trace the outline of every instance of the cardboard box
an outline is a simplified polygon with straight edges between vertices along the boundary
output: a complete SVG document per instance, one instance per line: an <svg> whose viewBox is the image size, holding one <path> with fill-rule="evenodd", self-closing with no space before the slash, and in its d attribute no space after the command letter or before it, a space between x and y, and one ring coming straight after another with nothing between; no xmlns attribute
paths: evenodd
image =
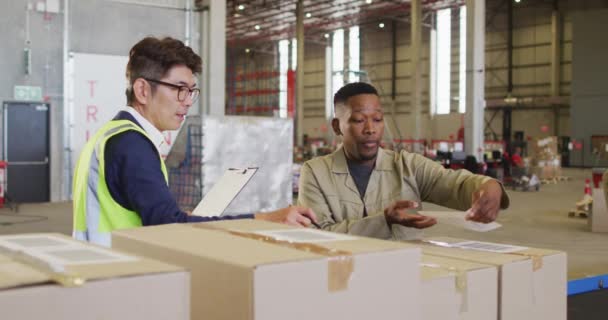
<svg viewBox="0 0 608 320"><path fill-rule="evenodd" d="M94 246L57 234L24 234L22 235L0 236L0 308L3 319L143 319L176 319L185 320L190 318L189 273L182 268L151 260L123 254L113 250Z"/></svg>
<svg viewBox="0 0 608 320"><path fill-rule="evenodd" d="M532 148L535 158L539 160L546 160L551 159L555 156L559 155L558 150L558 138L555 136L549 136L551 137L539 138L534 139Z"/></svg>
<svg viewBox="0 0 608 320"><path fill-rule="evenodd" d="M357 237L253 220L234 220L208 223L158 226L117 231L113 233L112 244L115 248L157 259L162 259L189 269L192 276L192 319L236 320L241 319L277 320L318 319L420 319L419 285L420 281L420 248L402 243ZM275 239L306 242L289 244Z"/></svg>
<svg viewBox="0 0 608 320"><path fill-rule="evenodd" d="M446 257L497 266L499 270L498 285L498 319L504 320L547 319L565 320L567 316L567 266L566 252L532 248L443 237L426 238L420 243L424 254Z"/></svg>
<svg viewBox="0 0 608 320"><path fill-rule="evenodd" d="M530 172L537 175L541 179L552 179L558 177L562 175L561 164L561 156L558 155L548 159L541 160L535 159L536 166L532 167Z"/></svg>
<svg viewBox="0 0 608 320"><path fill-rule="evenodd" d="M489 265L461 260L423 254L421 266L423 320L447 320L451 319L470 320L480 320L497 319L498 301L498 284L497 280L498 272L497 267Z"/></svg>

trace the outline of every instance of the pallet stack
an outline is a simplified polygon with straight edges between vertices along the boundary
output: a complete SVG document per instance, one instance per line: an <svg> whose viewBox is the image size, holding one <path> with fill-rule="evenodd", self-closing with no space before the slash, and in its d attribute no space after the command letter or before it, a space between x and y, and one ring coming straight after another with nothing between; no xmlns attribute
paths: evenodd
<svg viewBox="0 0 608 320"><path fill-rule="evenodd" d="M561 157L558 151L558 139L554 136L543 138L537 138L533 143L533 148L532 165L530 171L531 174L536 174L543 184L552 183L558 183L556 182L567 180L567 177L562 176L561 163Z"/></svg>

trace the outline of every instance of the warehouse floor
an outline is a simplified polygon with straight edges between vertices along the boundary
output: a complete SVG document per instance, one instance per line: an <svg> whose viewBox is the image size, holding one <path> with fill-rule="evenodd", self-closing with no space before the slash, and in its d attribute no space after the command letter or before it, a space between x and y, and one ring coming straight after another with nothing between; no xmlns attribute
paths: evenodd
<svg viewBox="0 0 608 320"><path fill-rule="evenodd" d="M438 225L425 231L427 236L449 236L474 240L500 242L504 243L561 250L568 252L568 279L578 279L593 275L608 274L608 233L602 234L588 232L587 220L582 218L570 218L567 213L582 196L584 187L584 179L592 177L589 169L564 169L564 175L572 178L572 180L551 185L543 185L539 192L530 192L508 191L511 198L511 207L500 214L498 221L503 224L503 228L487 233L479 233ZM0 208L0 234L8 234L34 232L55 232L70 234L72 223L71 203L22 204L16 208ZM425 210L436 210L441 208L431 204L425 204Z"/></svg>

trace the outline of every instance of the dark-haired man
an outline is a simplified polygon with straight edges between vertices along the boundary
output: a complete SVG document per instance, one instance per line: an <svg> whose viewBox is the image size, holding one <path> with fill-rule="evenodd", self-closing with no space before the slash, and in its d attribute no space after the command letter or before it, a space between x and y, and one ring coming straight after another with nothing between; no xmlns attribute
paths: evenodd
<svg viewBox="0 0 608 320"><path fill-rule="evenodd" d="M190 216L179 208L168 187L167 171L158 149L164 141L161 131L178 129L184 120L189 108L199 96L194 74L201 72L201 58L179 40L168 38L159 39L148 36L136 44L130 50L126 73L128 87L126 91L127 107L106 124L87 142L80 156L74 175L73 196L74 220L73 233L75 238L109 246L111 242L111 230L150 225L187 222L202 222L211 220L252 218L303 226L308 226L316 217L310 209L293 206L268 213L249 214L233 217L208 217Z"/></svg>
<svg viewBox="0 0 608 320"><path fill-rule="evenodd" d="M331 122L335 134L342 137L343 145L332 154L307 161L301 168L298 203L313 209L318 216L320 226L325 230L387 239L399 236L393 234L392 225L418 228L426 228L436 224L436 219L413 213L409 210L419 206L422 200L461 210L471 209L469 219L486 223L496 220L499 209L508 207L508 199L501 185L495 180L463 170L458 171L448 170L431 160L420 155L403 151L398 153L380 148L384 127L383 111L376 89L367 83L352 83L344 86L334 96L335 117Z"/></svg>

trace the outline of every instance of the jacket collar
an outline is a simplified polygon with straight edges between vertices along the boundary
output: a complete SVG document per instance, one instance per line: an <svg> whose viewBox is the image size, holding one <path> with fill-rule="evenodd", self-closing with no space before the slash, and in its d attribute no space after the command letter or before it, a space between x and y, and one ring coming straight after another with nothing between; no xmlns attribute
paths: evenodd
<svg viewBox="0 0 608 320"><path fill-rule="evenodd" d="M333 158L334 160L332 166L332 172L337 173L341 173L345 174L349 173L348 168L347 162L343 146L340 146L333 154ZM390 156L386 150L379 148L374 170L379 171L389 171L393 170L392 160Z"/></svg>

